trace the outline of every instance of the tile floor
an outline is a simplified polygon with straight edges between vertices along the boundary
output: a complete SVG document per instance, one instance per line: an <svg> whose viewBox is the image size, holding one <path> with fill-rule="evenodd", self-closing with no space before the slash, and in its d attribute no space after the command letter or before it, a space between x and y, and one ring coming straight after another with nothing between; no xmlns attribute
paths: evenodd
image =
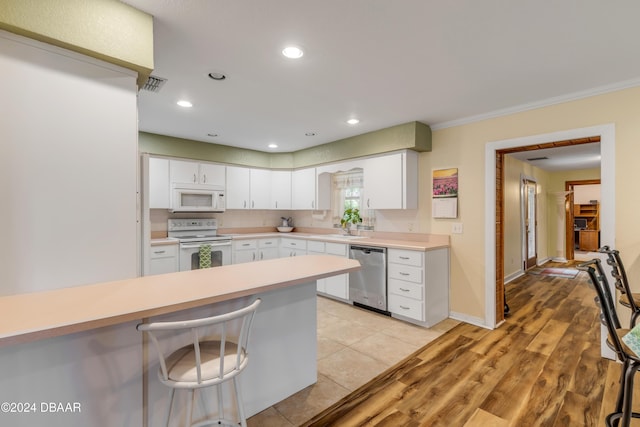
<svg viewBox="0 0 640 427"><path fill-rule="evenodd" d="M318 297L317 310L318 334L318 382L252 417L248 421L248 427L291 427L298 426L414 352L450 329L459 323L449 318L429 329L420 327L346 304L322 297Z"/></svg>

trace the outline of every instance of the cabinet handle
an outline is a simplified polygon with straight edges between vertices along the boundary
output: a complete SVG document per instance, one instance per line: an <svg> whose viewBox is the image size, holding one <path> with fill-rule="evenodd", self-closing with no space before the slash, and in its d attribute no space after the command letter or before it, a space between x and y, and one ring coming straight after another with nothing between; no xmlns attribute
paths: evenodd
<svg viewBox="0 0 640 427"><path fill-rule="evenodd" d="M312 201L311 206L311 207L315 209L315 201Z"/></svg>
<svg viewBox="0 0 640 427"><path fill-rule="evenodd" d="M207 179L206 174L203 174L203 183L206 183L207 181Z"/></svg>
<svg viewBox="0 0 640 427"><path fill-rule="evenodd" d="M408 260L411 258L404 256L399 256L400 259L404 260Z"/></svg>
<svg viewBox="0 0 640 427"><path fill-rule="evenodd" d="M195 173L193 175L193 182L196 183L197 181L197 177Z"/></svg>
<svg viewBox="0 0 640 427"><path fill-rule="evenodd" d="M399 272L400 275L405 276L409 276L409 273Z"/></svg>
<svg viewBox="0 0 640 427"><path fill-rule="evenodd" d="M402 309L406 310L410 310L410 308L405 306L400 305L399 307Z"/></svg>
<svg viewBox="0 0 640 427"><path fill-rule="evenodd" d="M264 242L265 245L269 245L273 243L274 242Z"/></svg>
<svg viewBox="0 0 640 427"><path fill-rule="evenodd" d="M162 251L154 251L154 254L162 254L166 252L165 250L160 250Z"/></svg>
<svg viewBox="0 0 640 427"><path fill-rule="evenodd" d="M293 246L296 246L297 244L295 242L291 242L292 247Z"/></svg>
<svg viewBox="0 0 640 427"><path fill-rule="evenodd" d="M261 252L260 255L260 260L262 260L264 256L263 252Z"/></svg>
<svg viewBox="0 0 640 427"><path fill-rule="evenodd" d="M369 209L370 205L370 200L368 197L367 202L367 206Z"/></svg>
<svg viewBox="0 0 640 427"><path fill-rule="evenodd" d="M404 292L409 292L409 289L401 288L398 289Z"/></svg>
<svg viewBox="0 0 640 427"><path fill-rule="evenodd" d="M255 261L256 259L256 254L254 251L252 255L252 260Z"/></svg>
<svg viewBox="0 0 640 427"><path fill-rule="evenodd" d="M254 203L253 199L251 203L251 208L254 208L255 203Z"/></svg>
<svg viewBox="0 0 640 427"><path fill-rule="evenodd" d="M250 246L250 244L248 243L243 243L242 246Z"/></svg>
<svg viewBox="0 0 640 427"><path fill-rule="evenodd" d="M278 203L276 200L275 205L276 210L278 207Z"/></svg>
<svg viewBox="0 0 640 427"><path fill-rule="evenodd" d="M243 208L246 208L246 201L247 200L243 201Z"/></svg>

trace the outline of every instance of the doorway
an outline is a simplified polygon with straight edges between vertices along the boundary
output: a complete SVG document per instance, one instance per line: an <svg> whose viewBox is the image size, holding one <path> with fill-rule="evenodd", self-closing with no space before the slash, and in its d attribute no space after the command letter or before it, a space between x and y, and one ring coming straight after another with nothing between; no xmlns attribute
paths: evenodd
<svg viewBox="0 0 640 427"><path fill-rule="evenodd" d="M549 141L565 141L569 144L594 142L589 138L598 137L601 143L601 179L602 183L601 220L601 244L615 247L615 124L603 125L498 141L489 142L485 146L485 194L487 201L485 208L485 266L485 323L490 327L495 327L504 321L504 262L503 221L504 217L502 187L504 179L503 163L505 155L511 152L554 147Z"/></svg>
<svg viewBox="0 0 640 427"><path fill-rule="evenodd" d="M521 183L522 205L523 243L523 247L524 271L529 270L537 265L537 227L538 223L537 218L537 183L534 179L524 177Z"/></svg>
<svg viewBox="0 0 640 427"><path fill-rule="evenodd" d="M565 251L567 260L572 260L576 258L575 249L578 245L580 233L579 227L576 227L575 216L575 187L583 185L601 185L601 179L593 180L585 180L565 181L565 191L569 192L569 201L565 216L566 217L565 224L565 239L566 247ZM599 225L596 225L595 230L599 236L600 230ZM595 223L599 224L599 220ZM589 228L587 225L585 228Z"/></svg>

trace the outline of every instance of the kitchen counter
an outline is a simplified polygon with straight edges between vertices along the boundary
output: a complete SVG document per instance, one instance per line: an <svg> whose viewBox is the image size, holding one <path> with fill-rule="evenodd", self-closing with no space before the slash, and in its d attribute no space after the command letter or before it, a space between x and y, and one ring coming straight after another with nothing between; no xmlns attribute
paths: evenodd
<svg viewBox="0 0 640 427"><path fill-rule="evenodd" d="M330 256L306 256L259 261L250 268L240 264L206 269L144 277L61 289L49 291L0 297L0 311L3 315L3 321L0 325L0 346L10 345L69 334L197 307L314 281L321 278L356 270L360 267L356 261Z"/></svg>
<svg viewBox="0 0 640 427"><path fill-rule="evenodd" d="M294 231L286 233L277 232L257 233L238 233L230 234L233 240L255 239L257 238L280 237L310 239L337 243L358 244L369 246L376 246L389 248L424 251L442 248L448 248L450 244L448 235L428 235L428 239L424 240L410 240L399 237L389 236L394 233L387 233L383 236L358 236L350 237L334 236L340 234L339 231L330 234L326 234Z"/></svg>
<svg viewBox="0 0 640 427"><path fill-rule="evenodd" d="M179 240L175 238L171 238L167 237L165 238L151 239L150 244L151 242L151 247L152 246L174 245L179 243Z"/></svg>

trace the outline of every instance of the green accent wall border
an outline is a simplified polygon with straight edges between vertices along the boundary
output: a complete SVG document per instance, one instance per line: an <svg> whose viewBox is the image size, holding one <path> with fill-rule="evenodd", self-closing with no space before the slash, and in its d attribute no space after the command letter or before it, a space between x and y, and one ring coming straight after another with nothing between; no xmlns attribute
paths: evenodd
<svg viewBox="0 0 640 427"><path fill-rule="evenodd" d="M0 29L79 53L138 72L138 86L142 87L153 69L153 20L152 16L117 0L1 0L0 5Z"/></svg>
<svg viewBox="0 0 640 427"><path fill-rule="evenodd" d="M143 132L139 132L139 151L151 154L256 167L275 169L295 169L360 157L405 149L409 149L420 152L431 151L431 130L428 125L418 122L412 122L395 126L289 153L270 153L233 147Z"/></svg>

